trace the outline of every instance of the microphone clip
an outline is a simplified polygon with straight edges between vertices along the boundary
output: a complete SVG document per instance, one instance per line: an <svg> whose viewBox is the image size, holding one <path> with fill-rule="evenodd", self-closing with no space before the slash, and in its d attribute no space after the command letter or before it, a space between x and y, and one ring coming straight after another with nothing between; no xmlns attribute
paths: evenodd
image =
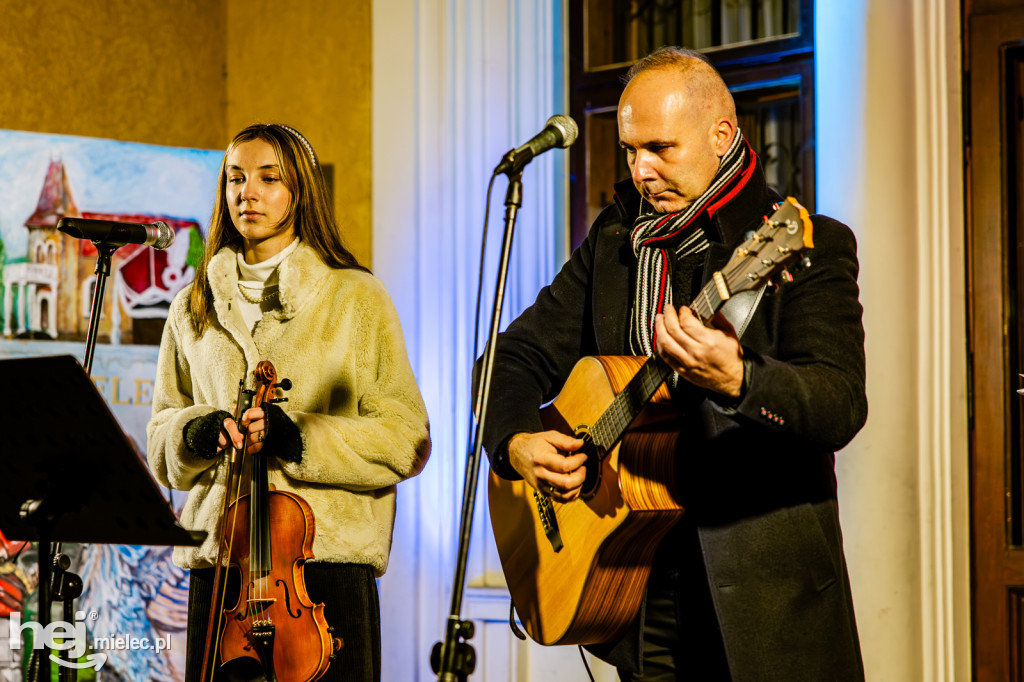
<svg viewBox="0 0 1024 682"><path fill-rule="evenodd" d="M533 158L532 154L526 155L525 150L517 154L518 149L511 149L504 155L499 163L493 171L493 175L505 174L510 177L517 174L521 174L522 170L529 161Z"/></svg>

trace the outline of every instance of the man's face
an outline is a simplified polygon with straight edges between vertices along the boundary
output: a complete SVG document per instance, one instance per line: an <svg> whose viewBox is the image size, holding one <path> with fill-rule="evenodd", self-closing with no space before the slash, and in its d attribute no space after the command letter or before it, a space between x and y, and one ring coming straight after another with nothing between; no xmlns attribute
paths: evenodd
<svg viewBox="0 0 1024 682"><path fill-rule="evenodd" d="M661 214L682 211L705 191L718 170L720 158L727 151L732 135L727 133L728 140L724 140L718 118L713 111L714 102L701 97L699 93L677 69L659 68L640 73L628 84L620 99L618 111L619 143L626 151L633 182L644 198Z"/></svg>

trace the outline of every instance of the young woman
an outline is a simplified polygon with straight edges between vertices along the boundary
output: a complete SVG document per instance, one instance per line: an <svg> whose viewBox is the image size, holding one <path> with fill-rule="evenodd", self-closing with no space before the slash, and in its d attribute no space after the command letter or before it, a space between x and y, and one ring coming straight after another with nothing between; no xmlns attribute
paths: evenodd
<svg viewBox="0 0 1024 682"><path fill-rule="evenodd" d="M394 517L396 483L421 471L430 451L427 417L408 359L397 315L385 288L344 248L317 158L308 140L290 127L273 124L248 126L232 140L222 164L206 253L193 281L172 303L161 342L151 419L147 428L149 465L162 485L190 492L180 519L183 527L210 532L202 546L175 548L174 563L191 570L186 680L203 680L202 662L218 547L215 530L223 506L229 451L246 443L247 452L266 461L272 487L299 495L310 506L315 520L314 559L305 564L305 582L312 602L325 604L324 617L343 646L321 680L380 680L379 608L375 581L387 568ZM286 402L247 410L237 424L232 418L241 378L253 389L253 369L264 359L274 364L278 377L292 380ZM235 662L243 680L252 662ZM226 586L229 608L237 585Z"/></svg>

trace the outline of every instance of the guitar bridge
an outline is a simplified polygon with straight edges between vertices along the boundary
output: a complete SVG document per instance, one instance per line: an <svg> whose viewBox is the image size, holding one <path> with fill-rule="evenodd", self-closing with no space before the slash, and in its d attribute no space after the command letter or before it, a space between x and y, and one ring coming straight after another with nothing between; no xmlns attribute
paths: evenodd
<svg viewBox="0 0 1024 682"><path fill-rule="evenodd" d="M534 489L533 493L537 507L540 520L546 536L552 546L554 552L559 552L564 546L560 533L552 502L548 496L541 494Z"/></svg>

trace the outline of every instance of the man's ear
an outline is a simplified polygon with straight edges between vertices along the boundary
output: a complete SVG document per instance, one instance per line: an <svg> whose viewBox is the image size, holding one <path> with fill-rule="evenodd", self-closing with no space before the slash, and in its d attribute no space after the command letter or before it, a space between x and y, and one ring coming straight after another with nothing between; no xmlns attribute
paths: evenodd
<svg viewBox="0 0 1024 682"><path fill-rule="evenodd" d="M736 132L736 127L730 119L726 118L721 118L716 123L712 130L712 141L716 154L719 158L723 157L728 151L732 144L733 138Z"/></svg>

